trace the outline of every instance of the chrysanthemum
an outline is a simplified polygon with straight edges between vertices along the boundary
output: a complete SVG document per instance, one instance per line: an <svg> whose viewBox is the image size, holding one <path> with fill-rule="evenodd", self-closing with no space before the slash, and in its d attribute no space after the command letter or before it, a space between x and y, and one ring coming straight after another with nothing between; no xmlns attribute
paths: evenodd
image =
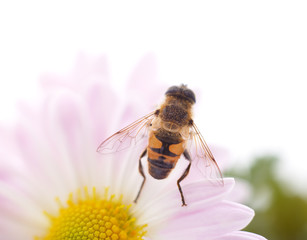
<svg viewBox="0 0 307 240"><path fill-rule="evenodd" d="M182 183L183 189L188 207L182 207L176 183L181 166L165 181L148 180L137 204L133 203L141 182L141 178L137 170L137 160L141 150L136 146L128 151L109 155L99 155L95 150L101 140L112 132L106 130L114 125L118 125L121 120L116 120L113 115L120 119L128 116L130 112L123 112L117 99L108 86L104 60L100 59L89 63L82 58L79 62L78 69L70 76L63 79L54 77L44 78L46 98L43 105L37 110L23 106L19 122L13 131L1 128L0 175L0 240L33 240L96 239L217 239L224 240L237 239L265 239L257 235L238 231L247 225L254 215L253 210L245 206L226 200L234 184L234 179L224 179L224 186L217 186L204 179L195 180L191 178ZM144 77L134 73L134 81Z"/></svg>

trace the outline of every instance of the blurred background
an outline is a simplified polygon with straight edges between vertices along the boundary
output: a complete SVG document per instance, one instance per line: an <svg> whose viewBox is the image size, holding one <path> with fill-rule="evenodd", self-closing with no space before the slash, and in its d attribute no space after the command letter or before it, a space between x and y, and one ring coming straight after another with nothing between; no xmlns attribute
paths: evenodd
<svg viewBox="0 0 307 240"><path fill-rule="evenodd" d="M197 93L198 99L195 111L195 120L209 144L224 148L229 152L230 160L225 175L236 176L250 182L253 191L246 203L256 209L256 217L247 229L260 234L270 239L307 239L307 155L306 151L307 135L306 91L307 75L307 1L273 1L269 0L249 1L233 1L48 1L1 1L0 6L0 123L9 122L16 117L16 103L20 100L34 102L39 93L39 79L42 74L49 72L64 74L71 71L79 55L94 56L106 55L113 87L119 94L126 89L127 80L138 63L148 55L155 59L157 74L156 79L162 84L167 86L185 83ZM160 100L165 90L156 98Z"/></svg>

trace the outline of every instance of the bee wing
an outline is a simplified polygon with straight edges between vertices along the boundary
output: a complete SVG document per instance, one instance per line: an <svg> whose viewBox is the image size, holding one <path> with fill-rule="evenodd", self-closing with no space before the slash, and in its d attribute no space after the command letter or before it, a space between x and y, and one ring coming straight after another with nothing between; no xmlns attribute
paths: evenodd
<svg viewBox="0 0 307 240"><path fill-rule="evenodd" d="M120 130L102 142L97 149L97 152L104 154L112 153L117 152L124 150L128 148L132 145L134 145L141 141L141 140L145 140L148 135L148 129L150 126L151 122L154 118L155 116L155 112L149 113L151 114L146 115Z"/></svg>
<svg viewBox="0 0 307 240"><path fill-rule="evenodd" d="M193 162L195 161L197 167L204 176L210 179L215 179L218 183L223 184L223 179L222 174L216 161L213 155L204 139L196 125L193 123L190 134L190 141L192 145L193 143L193 148L191 148L191 157Z"/></svg>

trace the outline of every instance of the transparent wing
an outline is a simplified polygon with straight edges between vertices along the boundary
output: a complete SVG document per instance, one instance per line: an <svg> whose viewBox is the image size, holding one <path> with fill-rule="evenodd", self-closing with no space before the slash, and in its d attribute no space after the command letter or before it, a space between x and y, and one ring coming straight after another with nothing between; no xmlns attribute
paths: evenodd
<svg viewBox="0 0 307 240"><path fill-rule="evenodd" d="M189 149L191 156L193 162L195 162L196 166L205 177L214 180L216 180L218 183L223 184L223 179L222 174L216 161L213 155L204 139L196 125L193 123L190 134L190 149Z"/></svg>
<svg viewBox="0 0 307 240"><path fill-rule="evenodd" d="M151 123L155 116L155 112L153 112L147 115L146 115L120 130L102 142L97 149L97 152L104 154L112 153L117 152L124 150L128 148L132 145L134 145L146 139L148 135L148 127L149 129Z"/></svg>

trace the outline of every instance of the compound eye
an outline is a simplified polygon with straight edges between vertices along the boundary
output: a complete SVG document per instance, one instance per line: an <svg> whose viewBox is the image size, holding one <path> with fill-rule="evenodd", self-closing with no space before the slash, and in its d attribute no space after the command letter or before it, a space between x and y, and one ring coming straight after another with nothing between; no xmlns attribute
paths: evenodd
<svg viewBox="0 0 307 240"><path fill-rule="evenodd" d="M168 89L165 94L166 95L171 95L178 94L179 91L180 93L180 88L177 86L173 86L169 88Z"/></svg>
<svg viewBox="0 0 307 240"><path fill-rule="evenodd" d="M196 101L196 98L194 92L188 89L187 89L183 91L184 96L188 99L193 103L197 102Z"/></svg>
<svg viewBox="0 0 307 240"><path fill-rule="evenodd" d="M189 101L193 104L196 102L195 95L191 90L186 87L186 85L182 85L180 86L173 86L168 89L165 94L165 95L170 96L176 96L180 98L180 97L185 99Z"/></svg>

